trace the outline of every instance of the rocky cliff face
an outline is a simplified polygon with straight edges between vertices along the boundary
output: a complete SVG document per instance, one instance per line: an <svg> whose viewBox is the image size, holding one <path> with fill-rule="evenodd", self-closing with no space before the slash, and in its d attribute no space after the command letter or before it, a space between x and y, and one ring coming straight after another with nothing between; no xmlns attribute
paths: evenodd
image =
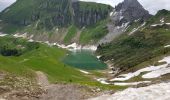
<svg viewBox="0 0 170 100"><path fill-rule="evenodd" d="M77 26L81 27L86 26L93 25L101 20L105 19L107 18L109 13L111 12L112 8L109 6L108 6L101 4L96 5L96 3L80 2L73 2L72 5L74 13L74 22Z"/></svg>
<svg viewBox="0 0 170 100"><path fill-rule="evenodd" d="M146 20L151 16L148 11L146 11L140 3L136 0L124 0L122 3L118 4L115 8L115 12L113 16L112 15L112 20L114 21L116 25L121 26L123 23L132 22L136 20L140 20L142 21Z"/></svg>

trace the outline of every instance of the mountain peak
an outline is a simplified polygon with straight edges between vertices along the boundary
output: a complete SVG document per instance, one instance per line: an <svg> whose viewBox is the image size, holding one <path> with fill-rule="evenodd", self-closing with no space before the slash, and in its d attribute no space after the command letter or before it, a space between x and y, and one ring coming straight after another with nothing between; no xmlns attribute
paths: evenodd
<svg viewBox="0 0 170 100"><path fill-rule="evenodd" d="M117 25L122 25L122 23L132 22L136 20L140 20L142 21L147 19L151 16L148 11L144 9L144 7L137 1L139 0L124 0L124 1L120 3L115 7L115 11L117 12L116 18L117 18L121 17L121 20L116 21Z"/></svg>
<svg viewBox="0 0 170 100"><path fill-rule="evenodd" d="M116 11L125 10L129 8L133 8L144 9L142 5L137 1L139 0L125 0L121 3L120 3L115 7Z"/></svg>

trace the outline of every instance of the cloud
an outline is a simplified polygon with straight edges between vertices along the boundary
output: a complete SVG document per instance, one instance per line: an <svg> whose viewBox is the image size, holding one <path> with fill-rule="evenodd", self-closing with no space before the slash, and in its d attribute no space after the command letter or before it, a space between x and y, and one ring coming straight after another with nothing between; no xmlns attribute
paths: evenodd
<svg viewBox="0 0 170 100"><path fill-rule="evenodd" d="M0 0L0 12L6 8L7 7L14 3L16 0Z"/></svg>
<svg viewBox="0 0 170 100"><path fill-rule="evenodd" d="M170 1L168 0L139 0L139 2L143 5L145 9L149 11L151 14L155 14L158 10L165 9L170 10Z"/></svg>

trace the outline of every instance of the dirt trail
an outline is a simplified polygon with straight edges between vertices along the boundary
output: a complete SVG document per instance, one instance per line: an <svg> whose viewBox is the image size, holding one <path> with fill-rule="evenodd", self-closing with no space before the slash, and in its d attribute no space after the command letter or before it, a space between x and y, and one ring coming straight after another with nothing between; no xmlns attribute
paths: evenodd
<svg viewBox="0 0 170 100"><path fill-rule="evenodd" d="M42 86L42 87L46 87L50 85L50 84L46 75L43 73L39 71L36 72L37 76L37 80L38 84Z"/></svg>
<svg viewBox="0 0 170 100"><path fill-rule="evenodd" d="M88 98L92 96L93 93L89 91L86 87L70 84L50 84L46 75L43 73L39 71L36 72L37 76L37 81L42 88L45 89L46 93L41 96L39 100L83 100Z"/></svg>

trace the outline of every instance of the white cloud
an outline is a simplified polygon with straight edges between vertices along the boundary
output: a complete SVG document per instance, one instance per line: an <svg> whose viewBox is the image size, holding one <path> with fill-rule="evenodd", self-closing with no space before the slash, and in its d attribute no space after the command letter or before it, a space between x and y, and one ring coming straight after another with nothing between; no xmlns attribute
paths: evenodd
<svg viewBox="0 0 170 100"><path fill-rule="evenodd" d="M139 0L139 1L145 8L146 9L152 14L155 14L158 10L165 9L170 10L170 1L168 0Z"/></svg>
<svg viewBox="0 0 170 100"><path fill-rule="evenodd" d="M17 0L0 0L0 12L4 9L9 6Z"/></svg>

